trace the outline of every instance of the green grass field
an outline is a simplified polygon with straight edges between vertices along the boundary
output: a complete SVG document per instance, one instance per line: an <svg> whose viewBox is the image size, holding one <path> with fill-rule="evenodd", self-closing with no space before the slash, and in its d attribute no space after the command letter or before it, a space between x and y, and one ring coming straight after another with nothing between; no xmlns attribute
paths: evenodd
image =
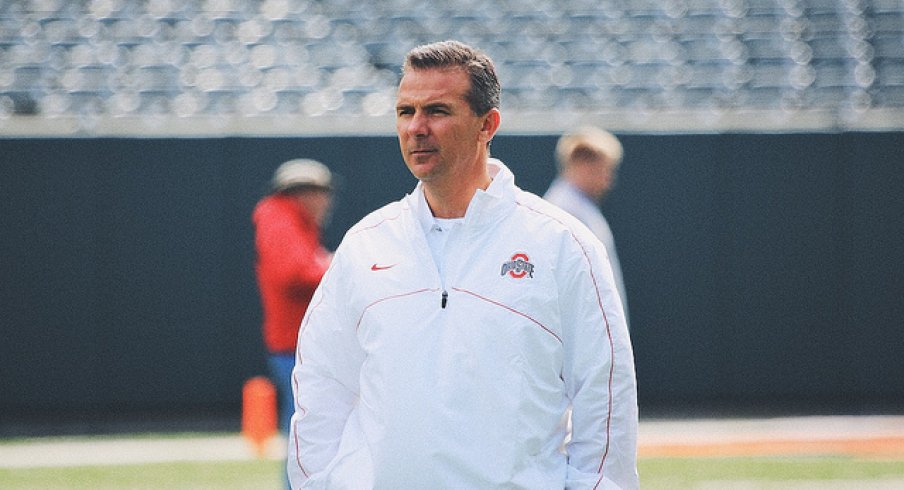
<svg viewBox="0 0 904 490"><path fill-rule="evenodd" d="M661 489L738 489L827 488L867 489L873 487L872 483L883 488L893 488L884 484L896 481L895 487L904 488L904 461L886 461L833 457L784 457L760 458L661 458L641 459L638 464L641 477L641 486L644 490Z"/></svg>
<svg viewBox="0 0 904 490"><path fill-rule="evenodd" d="M839 488L896 488L904 483L904 461L887 461L826 457L796 458L662 458L640 459L641 489L722 489ZM272 460L254 460L239 462L198 462L60 468L0 469L0 488L7 490L41 489L45 490L70 489L100 490L125 489L281 489L279 472L282 462Z"/></svg>
<svg viewBox="0 0 904 490"><path fill-rule="evenodd" d="M215 489L219 490L240 489L281 489L278 472L283 463L270 460L254 460L250 461L160 463L139 465L130 465L9 469L0 469L0 488L7 490L42 489L46 490L79 489L109 490L118 489Z"/></svg>

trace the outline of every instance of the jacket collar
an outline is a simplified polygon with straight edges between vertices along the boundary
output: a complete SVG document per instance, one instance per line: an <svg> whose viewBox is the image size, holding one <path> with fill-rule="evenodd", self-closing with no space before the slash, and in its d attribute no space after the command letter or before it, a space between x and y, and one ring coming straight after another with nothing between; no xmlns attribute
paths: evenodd
<svg viewBox="0 0 904 490"><path fill-rule="evenodd" d="M492 223L506 215L515 205L515 185L513 173L498 159L490 158L488 162L488 168L492 181L486 190L478 189L470 202L464 217L464 226L481 226ZM428 233L434 222L433 216L426 201L422 182L419 182L411 195L407 196L407 200L424 232Z"/></svg>

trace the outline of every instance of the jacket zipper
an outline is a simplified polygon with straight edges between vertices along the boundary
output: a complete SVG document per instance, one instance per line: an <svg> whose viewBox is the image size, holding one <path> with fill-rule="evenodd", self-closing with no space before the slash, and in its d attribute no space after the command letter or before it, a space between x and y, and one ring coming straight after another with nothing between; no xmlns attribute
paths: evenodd
<svg viewBox="0 0 904 490"><path fill-rule="evenodd" d="M443 290L441 296L441 308L445 310L448 300L448 294L446 290Z"/></svg>

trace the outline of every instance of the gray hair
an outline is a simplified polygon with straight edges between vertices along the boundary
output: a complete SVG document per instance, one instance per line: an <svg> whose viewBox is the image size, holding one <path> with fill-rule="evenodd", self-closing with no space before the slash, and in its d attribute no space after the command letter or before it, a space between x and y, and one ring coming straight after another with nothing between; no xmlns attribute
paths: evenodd
<svg viewBox="0 0 904 490"><path fill-rule="evenodd" d="M458 41L449 40L424 45L414 48L408 52L402 69L403 74L411 70L442 68L461 68L468 74L470 81L470 89L465 98L474 113L482 116L492 109L500 107L501 89L493 61L484 52Z"/></svg>

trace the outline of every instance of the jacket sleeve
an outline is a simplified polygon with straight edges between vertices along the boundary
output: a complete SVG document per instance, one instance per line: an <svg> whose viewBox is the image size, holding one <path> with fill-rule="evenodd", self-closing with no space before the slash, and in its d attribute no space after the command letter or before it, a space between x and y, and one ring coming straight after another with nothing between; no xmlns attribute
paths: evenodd
<svg viewBox="0 0 904 490"><path fill-rule="evenodd" d="M562 255L560 267L560 296L565 355L563 375L572 407L572 428L571 439L567 446L568 464L566 489L636 489L639 485L636 467L636 456L638 417L636 386L633 354L624 315L604 247L596 239L584 238L570 242L576 249Z"/></svg>
<svg viewBox="0 0 904 490"><path fill-rule="evenodd" d="M295 412L292 418L288 442L287 470L292 488L301 488L305 481L325 469L336 454L345 425L358 399L360 368L364 358L363 352L357 340L355 325L350 319L347 288L350 281L344 272L341 247L316 292L302 322L292 379L295 402Z"/></svg>

